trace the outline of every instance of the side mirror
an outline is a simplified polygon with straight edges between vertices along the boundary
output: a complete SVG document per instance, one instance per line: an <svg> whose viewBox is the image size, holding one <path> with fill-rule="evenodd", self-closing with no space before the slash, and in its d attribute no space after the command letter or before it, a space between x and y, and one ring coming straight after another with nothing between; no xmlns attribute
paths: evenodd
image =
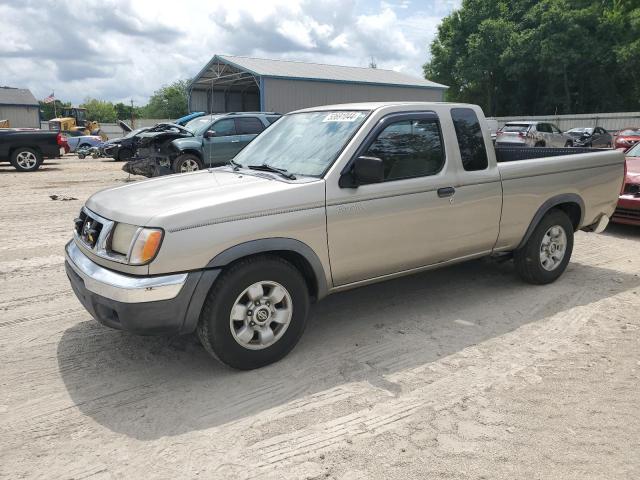
<svg viewBox="0 0 640 480"><path fill-rule="evenodd" d="M339 182L339 186L345 188L353 188L362 185L374 183L381 183L384 179L384 165L382 159L377 157L361 156L356 158L351 167L351 170L347 173L342 175Z"/></svg>
<svg viewBox="0 0 640 480"><path fill-rule="evenodd" d="M204 138L211 138L216 136L216 132L213 130L207 130L204 135Z"/></svg>

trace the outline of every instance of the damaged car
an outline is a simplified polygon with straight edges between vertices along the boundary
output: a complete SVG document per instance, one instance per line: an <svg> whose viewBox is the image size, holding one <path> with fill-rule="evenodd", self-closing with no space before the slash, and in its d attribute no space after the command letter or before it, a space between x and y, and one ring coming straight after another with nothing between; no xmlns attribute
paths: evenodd
<svg viewBox="0 0 640 480"><path fill-rule="evenodd" d="M156 176L171 173L179 173L195 171L208 167L224 165L270 125L279 119L282 115L272 112L238 112L234 113L205 115L192 120L183 127L175 124L160 124L150 130L139 135L136 154L133 160L123 167L126 172L147 176Z"/></svg>

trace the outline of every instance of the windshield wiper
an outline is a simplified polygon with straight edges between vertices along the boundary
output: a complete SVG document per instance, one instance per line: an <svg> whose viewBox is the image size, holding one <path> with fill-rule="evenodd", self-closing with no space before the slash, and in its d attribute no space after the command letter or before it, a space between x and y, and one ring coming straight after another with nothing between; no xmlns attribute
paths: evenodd
<svg viewBox="0 0 640 480"><path fill-rule="evenodd" d="M235 162L232 158L231 160L230 158L229 163L232 167L234 171L238 171L241 167L242 169L242 165L237 162Z"/></svg>
<svg viewBox="0 0 640 480"><path fill-rule="evenodd" d="M253 170L273 172L281 175L286 178L291 180L295 180L296 178L295 174L290 173L285 169L283 169L276 167L264 163L260 165L249 165L248 168Z"/></svg>

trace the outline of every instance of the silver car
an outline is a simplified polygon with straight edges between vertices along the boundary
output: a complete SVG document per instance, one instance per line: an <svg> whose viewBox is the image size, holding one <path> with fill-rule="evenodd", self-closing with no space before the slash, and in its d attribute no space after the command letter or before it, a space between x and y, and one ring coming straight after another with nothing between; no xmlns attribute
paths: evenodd
<svg viewBox="0 0 640 480"><path fill-rule="evenodd" d="M551 123L534 121L518 121L516 122L508 122L497 133L496 146L541 147L550 147L557 148L573 146L573 137L562 132L558 127Z"/></svg>

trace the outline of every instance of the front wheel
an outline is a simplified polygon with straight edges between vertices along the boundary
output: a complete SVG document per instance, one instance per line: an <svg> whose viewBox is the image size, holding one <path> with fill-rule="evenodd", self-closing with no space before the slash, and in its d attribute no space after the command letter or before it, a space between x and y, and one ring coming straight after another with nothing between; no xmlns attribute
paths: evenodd
<svg viewBox="0 0 640 480"><path fill-rule="evenodd" d="M574 240L573 224L567 215L562 210L551 210L541 220L524 246L514 252L514 260L517 272L524 281L534 284L545 284L552 283L564 272L571 257Z"/></svg>
<svg viewBox="0 0 640 480"><path fill-rule="evenodd" d="M37 151L33 149L24 147L21 147L13 151L10 160L10 162L15 169L22 172L29 172L37 170L42 163L43 159L41 154Z"/></svg>
<svg viewBox="0 0 640 480"><path fill-rule="evenodd" d="M184 154L177 157L173 164L173 171L176 173L183 173L197 171L202 169L203 167L202 161L196 155L190 154Z"/></svg>
<svg viewBox="0 0 640 480"><path fill-rule="evenodd" d="M201 342L207 351L222 362L234 368L245 370L259 368L280 360L294 348L305 328L309 306L309 297L305 281L301 274L292 264L277 256L259 256L238 261L222 273L209 293L200 316L197 332Z"/></svg>

